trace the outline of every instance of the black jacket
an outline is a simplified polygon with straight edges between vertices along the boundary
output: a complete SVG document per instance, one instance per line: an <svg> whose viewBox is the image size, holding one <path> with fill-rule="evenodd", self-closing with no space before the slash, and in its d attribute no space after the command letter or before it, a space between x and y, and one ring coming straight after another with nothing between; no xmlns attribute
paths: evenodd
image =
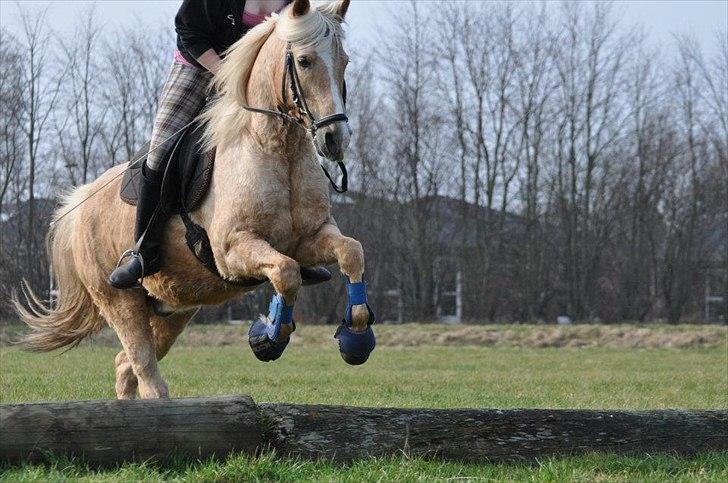
<svg viewBox="0 0 728 483"><path fill-rule="evenodd" d="M246 0L184 0L175 18L175 28L177 35L177 47L186 60L197 67L205 69L195 60L212 47L220 56L228 48L245 34L248 29L243 23L242 17Z"/></svg>

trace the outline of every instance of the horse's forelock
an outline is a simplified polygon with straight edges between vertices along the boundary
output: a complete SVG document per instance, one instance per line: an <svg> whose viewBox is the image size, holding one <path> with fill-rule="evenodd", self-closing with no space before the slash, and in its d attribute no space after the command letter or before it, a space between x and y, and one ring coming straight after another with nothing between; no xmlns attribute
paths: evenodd
<svg viewBox="0 0 728 483"><path fill-rule="evenodd" d="M290 6L277 16L276 35L283 41L301 45L316 45L325 40L331 40L335 37L343 38L342 20L336 13L336 2L315 3L308 13L302 16L292 16Z"/></svg>

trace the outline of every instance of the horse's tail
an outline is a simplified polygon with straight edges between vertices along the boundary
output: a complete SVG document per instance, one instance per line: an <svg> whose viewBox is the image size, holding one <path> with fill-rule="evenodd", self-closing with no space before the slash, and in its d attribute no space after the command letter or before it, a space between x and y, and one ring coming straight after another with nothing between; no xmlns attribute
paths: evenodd
<svg viewBox="0 0 728 483"><path fill-rule="evenodd" d="M20 340L20 344L27 350L38 352L45 352L68 346L75 347L87 336L99 330L103 323L97 308L79 277L75 264L72 249L72 236L77 228L78 210L72 209L87 195L88 185L76 189L67 196L62 206L55 212L53 221L46 240L47 250L56 283L57 295L55 304L46 304L26 284L23 290L28 306L22 304L16 295L13 296L13 304L20 317L32 330Z"/></svg>

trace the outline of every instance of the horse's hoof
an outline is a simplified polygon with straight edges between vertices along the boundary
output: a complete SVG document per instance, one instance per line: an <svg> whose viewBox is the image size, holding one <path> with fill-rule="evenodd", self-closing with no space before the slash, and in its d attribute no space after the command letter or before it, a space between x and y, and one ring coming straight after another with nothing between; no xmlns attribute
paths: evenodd
<svg viewBox="0 0 728 483"><path fill-rule="evenodd" d="M270 335L270 324L265 321L263 317L259 317L251 326L249 332L249 344L255 356L260 360L266 362L277 360L282 354L289 343L290 337L286 337L285 340L273 340Z"/></svg>
<svg viewBox="0 0 728 483"><path fill-rule="evenodd" d="M344 322L338 329L334 337L339 340L339 347L340 353L344 361L351 365L360 365L366 362L369 356L374 349L376 344L375 335L369 325L364 332L353 332Z"/></svg>
<svg viewBox="0 0 728 483"><path fill-rule="evenodd" d="M293 318L293 306L287 306L282 296L278 294L272 298L269 308L269 313L267 318L261 316L251 326L249 332L249 344L255 355L260 360L266 362L278 359L282 354L288 344L291 333L295 331L296 327ZM290 327L290 331L287 331L281 338L281 328L283 325Z"/></svg>

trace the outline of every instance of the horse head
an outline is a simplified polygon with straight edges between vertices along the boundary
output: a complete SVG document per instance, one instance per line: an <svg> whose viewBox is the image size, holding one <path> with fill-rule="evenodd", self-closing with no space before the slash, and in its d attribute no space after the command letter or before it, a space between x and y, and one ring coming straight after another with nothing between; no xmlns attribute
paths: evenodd
<svg viewBox="0 0 728 483"><path fill-rule="evenodd" d="M214 83L221 96L206 116L212 125L208 127L208 147L214 146L227 137L224 133L236 127L230 121L230 104L234 103L257 116L265 114L282 117L311 131L317 152L333 161L341 161L348 146L352 132L345 111L346 89L344 80L348 57L344 49L342 24L349 5L349 0L313 4L308 0L295 0L279 14L273 16L253 29L229 49ZM225 117L228 129L218 121Z"/></svg>

